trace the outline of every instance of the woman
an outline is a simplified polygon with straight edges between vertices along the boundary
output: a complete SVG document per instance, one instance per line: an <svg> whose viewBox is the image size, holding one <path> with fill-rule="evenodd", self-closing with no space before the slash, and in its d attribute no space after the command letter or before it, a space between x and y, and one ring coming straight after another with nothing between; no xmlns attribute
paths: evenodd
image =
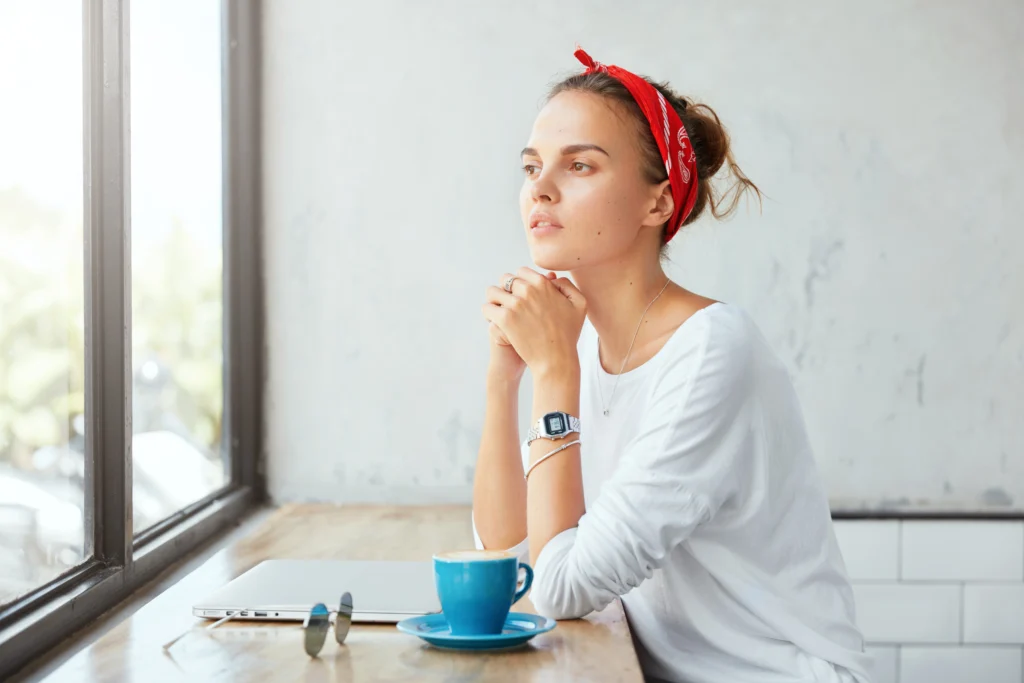
<svg viewBox="0 0 1024 683"><path fill-rule="evenodd" d="M599 64L577 47L576 56L588 68L554 87L534 124L524 159L521 211L533 260L546 274L523 267L488 289L482 314L490 323L491 348L485 422L475 477L473 522L478 547L513 549L536 568L531 600L539 613L560 619L579 618L621 597L649 681L867 681L869 664L855 620L852 592L832 529L827 498L816 469L797 399L786 370L746 312L672 284L662 270L660 255L677 231L709 211L718 219L733 212L742 191L758 191L735 164L720 120L708 106L688 103L664 84L653 83L616 66ZM520 450L517 423L518 384L527 366L534 380L532 420L539 422ZM723 198L712 189L711 178L727 163L735 181ZM550 271L569 271L570 280Z"/></svg>

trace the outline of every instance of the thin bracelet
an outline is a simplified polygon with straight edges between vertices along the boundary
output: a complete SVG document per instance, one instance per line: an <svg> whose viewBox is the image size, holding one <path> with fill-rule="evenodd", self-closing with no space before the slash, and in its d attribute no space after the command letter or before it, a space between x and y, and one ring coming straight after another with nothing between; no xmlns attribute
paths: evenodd
<svg viewBox="0 0 1024 683"><path fill-rule="evenodd" d="M542 456L529 466L524 475L524 479L528 479L529 475L534 468L542 462L552 456L576 444L580 444L580 440L579 439L569 442Z"/></svg>

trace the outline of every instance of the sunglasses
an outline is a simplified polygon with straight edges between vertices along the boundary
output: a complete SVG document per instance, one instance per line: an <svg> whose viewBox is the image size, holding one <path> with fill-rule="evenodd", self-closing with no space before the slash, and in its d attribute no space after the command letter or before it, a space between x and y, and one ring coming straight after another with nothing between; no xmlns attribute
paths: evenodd
<svg viewBox="0 0 1024 683"><path fill-rule="evenodd" d="M304 648L309 657L317 657L323 647L328 632L333 624L336 642L342 646L351 628L353 609L353 601L350 593L346 592L341 595L337 612L331 612L324 603L318 603L311 608L302 625L304 633ZM240 615L246 615L251 610L237 610L205 627L203 631L210 631ZM172 646L192 630L182 633L161 647L167 654Z"/></svg>
<svg viewBox="0 0 1024 683"><path fill-rule="evenodd" d="M311 657L316 658L321 651L332 624L330 611L324 603L318 603L311 608L303 623L305 652ZM350 629L352 621L353 606L352 595L348 592L344 592L341 597L333 623L336 642L341 646L344 642Z"/></svg>

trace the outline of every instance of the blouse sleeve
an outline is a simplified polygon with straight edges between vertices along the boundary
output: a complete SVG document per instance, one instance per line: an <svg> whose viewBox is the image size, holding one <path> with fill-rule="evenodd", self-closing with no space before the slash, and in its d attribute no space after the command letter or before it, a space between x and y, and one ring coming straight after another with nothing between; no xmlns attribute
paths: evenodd
<svg viewBox="0 0 1024 683"><path fill-rule="evenodd" d="M700 342L678 357L665 369L636 437L629 442L615 470L576 527L565 530L549 541L537 559L531 599L538 613L557 619L577 618L602 608L650 577L674 548L687 539L698 526L712 519L722 505L740 490L742 472L749 469L745 462L755 450L752 344L749 331L738 321L715 319L715 325L709 319Z"/></svg>

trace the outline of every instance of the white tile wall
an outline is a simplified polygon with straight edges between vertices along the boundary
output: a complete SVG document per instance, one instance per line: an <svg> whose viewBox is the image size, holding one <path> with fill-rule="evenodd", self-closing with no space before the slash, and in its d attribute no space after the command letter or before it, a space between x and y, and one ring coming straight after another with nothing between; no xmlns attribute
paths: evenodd
<svg viewBox="0 0 1024 683"><path fill-rule="evenodd" d="M1022 683L1022 652L1020 647L936 647L908 646L900 649L899 683Z"/></svg>
<svg viewBox="0 0 1024 683"><path fill-rule="evenodd" d="M874 657L874 667L871 679L872 683L898 683L898 662L899 648L896 646L869 646L865 649Z"/></svg>
<svg viewBox="0 0 1024 683"><path fill-rule="evenodd" d="M900 521L847 521L834 523L835 533L851 580L897 580L899 563L899 541Z"/></svg>
<svg viewBox="0 0 1024 683"><path fill-rule="evenodd" d="M903 521L902 526L902 580L1009 581L1024 582L1024 522L1008 521Z"/></svg>
<svg viewBox="0 0 1024 683"><path fill-rule="evenodd" d="M961 596L962 588L958 585L901 584L896 583L880 584L854 583L858 623L867 642L886 643L916 643L951 644L960 642Z"/></svg>
<svg viewBox="0 0 1024 683"><path fill-rule="evenodd" d="M836 535L854 587L858 622L875 659L874 683L1023 683L1024 675L1024 521L835 521Z"/></svg>
<svg viewBox="0 0 1024 683"><path fill-rule="evenodd" d="M988 585L973 585L967 584L964 591L964 641L970 643L1024 643L1024 584Z"/></svg>

